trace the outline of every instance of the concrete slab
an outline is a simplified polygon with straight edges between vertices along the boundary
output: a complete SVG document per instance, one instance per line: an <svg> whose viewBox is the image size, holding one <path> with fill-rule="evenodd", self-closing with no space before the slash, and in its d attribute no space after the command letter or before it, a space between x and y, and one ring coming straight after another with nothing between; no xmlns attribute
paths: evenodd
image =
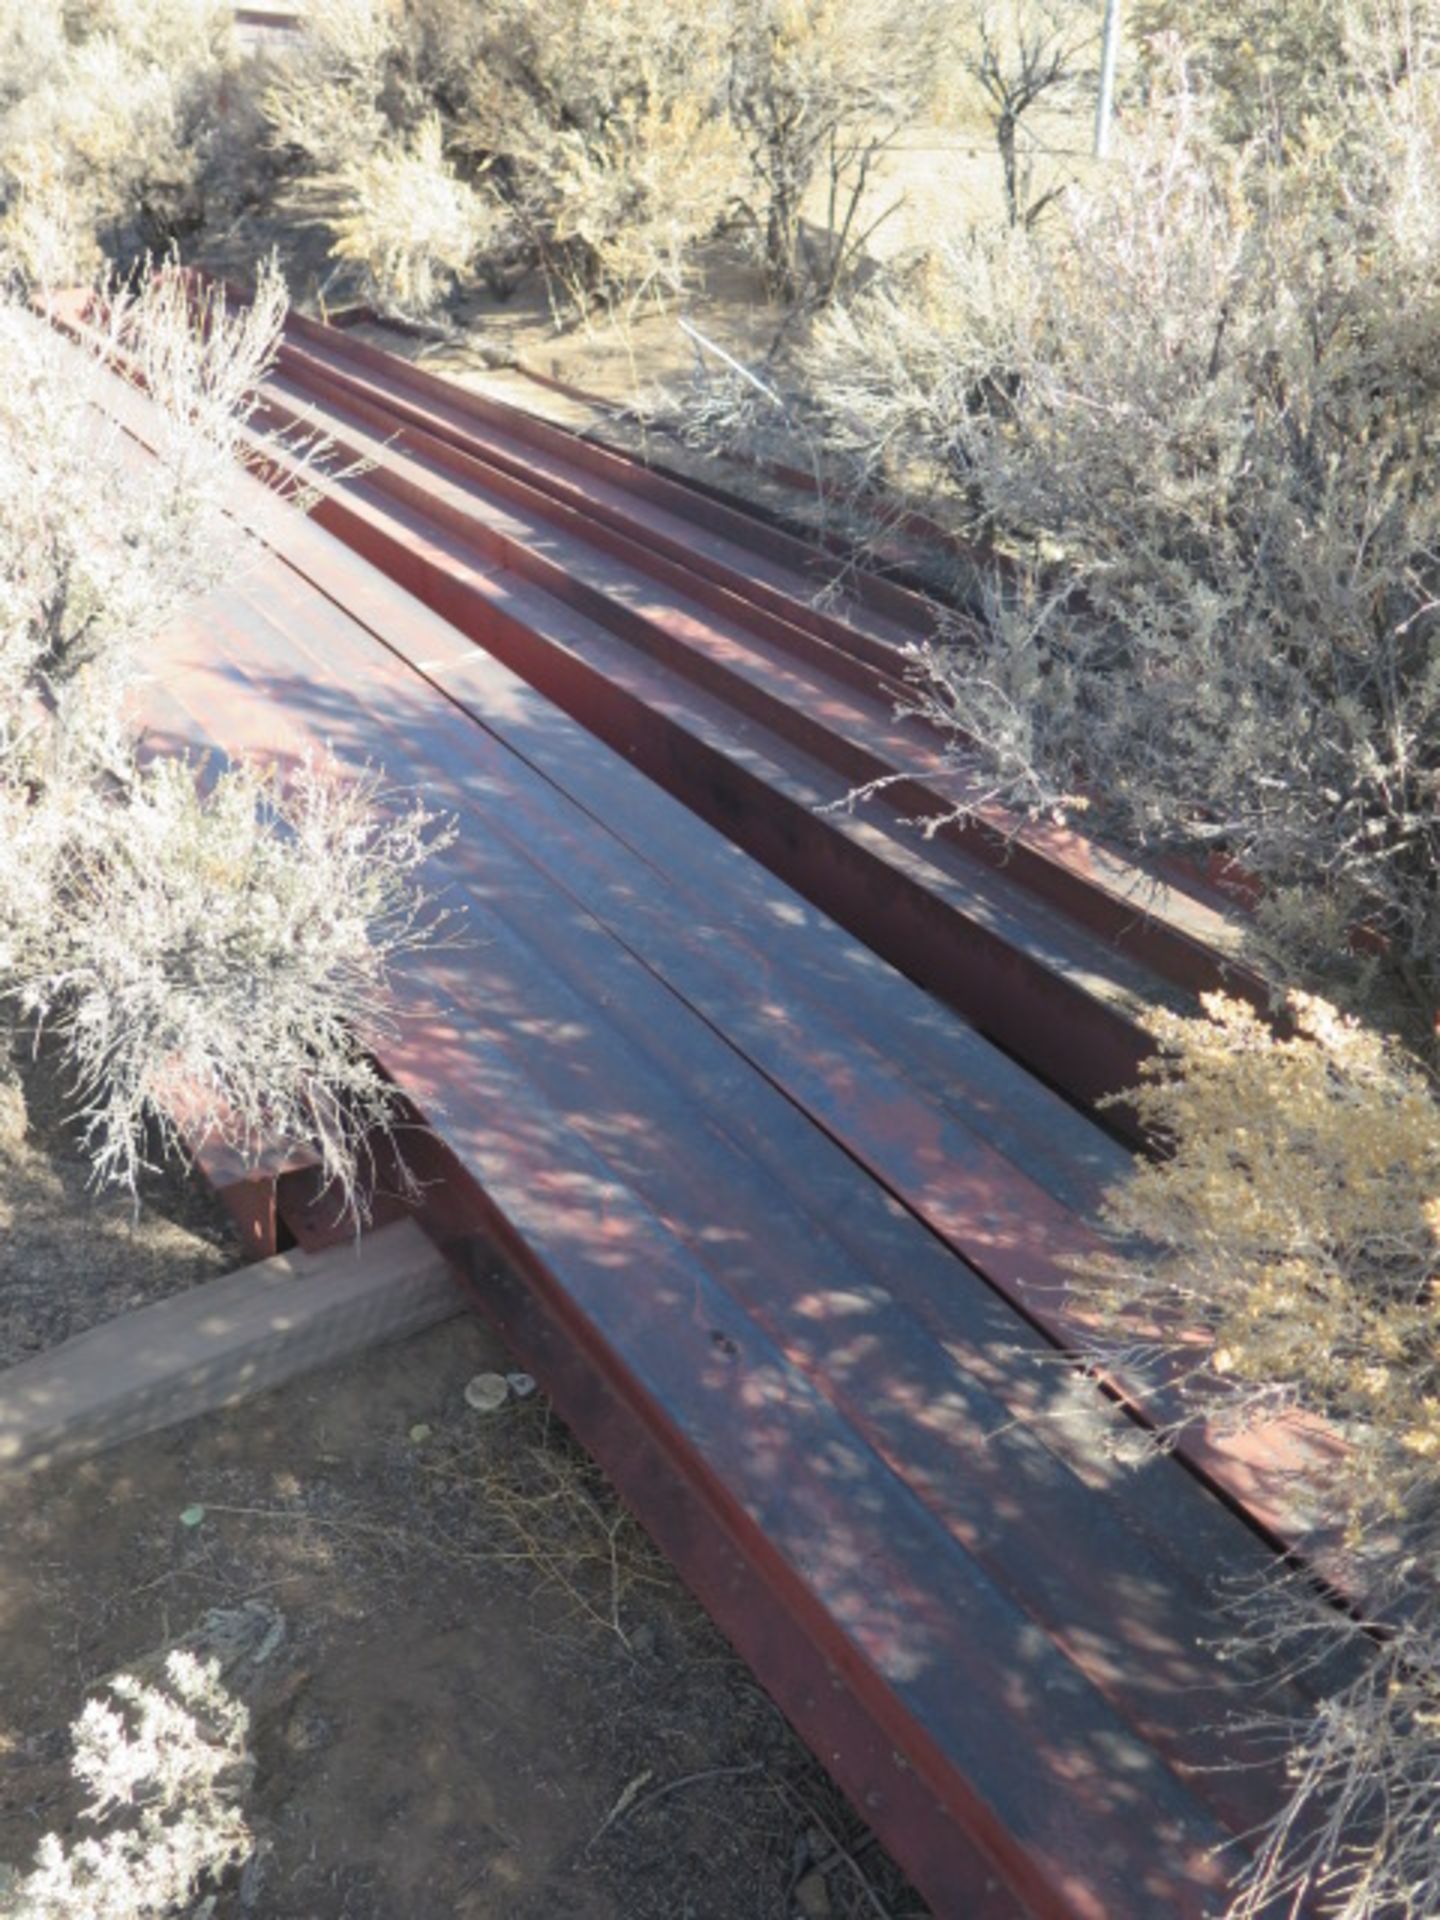
<svg viewBox="0 0 1440 1920"><path fill-rule="evenodd" d="M428 1326L461 1310L465 1303L442 1256L421 1230L408 1220L376 1231L359 1240L315 1254L285 1253L122 1316L0 1374L0 1475L12 1475L104 1449L127 1439L239 1401L344 1356Z"/></svg>

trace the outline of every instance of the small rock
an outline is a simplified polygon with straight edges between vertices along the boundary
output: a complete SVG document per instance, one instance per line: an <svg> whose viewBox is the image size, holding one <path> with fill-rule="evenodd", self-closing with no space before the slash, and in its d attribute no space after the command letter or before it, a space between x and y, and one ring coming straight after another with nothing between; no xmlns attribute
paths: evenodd
<svg viewBox="0 0 1440 1920"><path fill-rule="evenodd" d="M505 1376L491 1372L476 1374L464 1388L464 1398L468 1406L477 1412L488 1413L498 1410L509 1399L511 1390Z"/></svg>
<svg viewBox="0 0 1440 1920"><path fill-rule="evenodd" d="M217 1662L223 1679L233 1686L237 1672L267 1662L286 1640L286 1624L283 1616L269 1603L253 1596L234 1608L209 1608L197 1626L172 1643L172 1647L190 1652L202 1662ZM161 1648L151 1656L161 1667L170 1648Z"/></svg>
<svg viewBox="0 0 1440 1920"><path fill-rule="evenodd" d="M537 1384L534 1377L524 1372L511 1372L505 1376L508 1386L516 1398L528 1398L536 1392Z"/></svg>
<svg viewBox="0 0 1440 1920"><path fill-rule="evenodd" d="M206 1509L202 1504L194 1504L182 1510L178 1517L181 1525L191 1529L198 1527L204 1521Z"/></svg>
<svg viewBox="0 0 1440 1920"><path fill-rule="evenodd" d="M430 1439L433 1429L429 1424L421 1422L411 1426L408 1433L408 1437L411 1444L418 1447Z"/></svg>
<svg viewBox="0 0 1440 1920"><path fill-rule="evenodd" d="M286 1626L283 1618L277 1616L266 1631L264 1637L256 1647L251 1657L254 1665L259 1666L269 1659L283 1643L286 1636Z"/></svg>
<svg viewBox="0 0 1440 1920"><path fill-rule="evenodd" d="M301 1704L293 1711L285 1723L281 1736L285 1745L292 1753L300 1755L313 1755L329 1745L333 1737L333 1724L327 1716L312 1707Z"/></svg>
<svg viewBox="0 0 1440 1920"><path fill-rule="evenodd" d="M810 1871L796 1885L794 1899L797 1912L808 1920L828 1920L832 1913L832 1907L826 1881L819 1872Z"/></svg>

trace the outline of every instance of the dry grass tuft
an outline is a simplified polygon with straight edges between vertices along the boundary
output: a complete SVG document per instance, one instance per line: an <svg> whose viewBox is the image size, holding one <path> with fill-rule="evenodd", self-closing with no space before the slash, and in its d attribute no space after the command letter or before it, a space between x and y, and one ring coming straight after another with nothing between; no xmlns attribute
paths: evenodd
<svg viewBox="0 0 1440 1920"><path fill-rule="evenodd" d="M538 1399L511 1405L479 1426L451 1426L419 1451L416 1461L425 1529L449 1547L474 1546L486 1559L511 1565L538 1591L558 1591L576 1617L629 1645L627 1625L633 1601L647 1588L664 1588L673 1580L664 1562L592 1460L553 1416L547 1403Z"/></svg>

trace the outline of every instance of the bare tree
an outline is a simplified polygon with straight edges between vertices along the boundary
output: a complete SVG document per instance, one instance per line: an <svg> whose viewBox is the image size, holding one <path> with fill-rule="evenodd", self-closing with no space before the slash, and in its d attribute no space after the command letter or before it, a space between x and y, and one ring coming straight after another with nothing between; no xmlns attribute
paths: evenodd
<svg viewBox="0 0 1440 1920"><path fill-rule="evenodd" d="M991 0L980 0L972 8L973 41L962 57L985 102L1001 160L1006 213L1010 226L1031 225L1063 189L1054 185L1033 199L1030 195L1030 172L1022 148L1023 123L1039 102L1047 98L1056 104L1073 89L1098 38L1094 9L1071 0L1014 0L1002 7Z"/></svg>
<svg viewBox="0 0 1440 1920"><path fill-rule="evenodd" d="M861 201L881 154L927 104L954 39L954 0L923 0L902 9L885 0L738 0L734 22L730 112L743 139L763 204L758 210L766 267L774 292L790 302L807 292L828 298L854 245ZM811 188L829 173L827 228L820 258L806 254L801 214Z"/></svg>

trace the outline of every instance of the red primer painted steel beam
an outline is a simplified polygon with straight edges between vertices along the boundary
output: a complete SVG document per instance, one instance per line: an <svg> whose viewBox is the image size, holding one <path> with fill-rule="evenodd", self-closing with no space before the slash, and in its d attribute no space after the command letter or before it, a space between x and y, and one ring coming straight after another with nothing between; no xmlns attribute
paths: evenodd
<svg viewBox="0 0 1440 1920"><path fill-rule="evenodd" d="M617 486L647 510L643 518L656 538L688 540L698 562L733 564L737 547L742 557L742 570L756 591L773 590L794 618L813 618L822 634L828 622L811 602L833 590L836 559L750 513L727 505L587 437L451 381L295 312L287 321L287 334L339 372L360 367L377 374L386 389L401 388L418 402L431 403L448 431L463 436L478 426L505 435L529 448L532 456L552 457L596 482ZM933 629L934 608L923 597L873 575L858 571L848 576L852 591L849 625L859 637L899 645ZM809 591L795 594L796 579L810 581Z"/></svg>
<svg viewBox="0 0 1440 1920"><path fill-rule="evenodd" d="M746 1556L779 1591L784 1615L806 1619L845 1684L871 1701L884 1735L925 1781L945 1780L943 1801L975 1835L1034 1912L1106 1915L1150 1910L1150 1893L1115 1883L1103 1896L1086 1891L1096 1873L1109 1880L1101 1859L1074 1860L1072 1836L1062 1843L1063 1863L1049 1855L1042 1828L1063 1810L1042 1786L1051 1767L1062 1763L1070 1792L1086 1804L1087 1848L1096 1844L1131 1792L1179 1852L1177 1868L1152 1868L1159 1915L1213 1910L1211 1856L1190 1835L1194 1818L1118 1729L1104 1737L1129 1753L1129 1773L1103 1785L1092 1761L1068 1778L1089 1744L1093 1709L1036 1640L1023 1640L986 1665L997 1676L1034 1672L1036 1693L1028 1710L1012 1685L1003 1693L1009 1717L1040 1710L1067 1715L1063 1747L1025 1740L1022 1760L1007 1778L998 1768L979 1797L954 1771L955 1742L983 1737L988 1754L1003 1740L995 1707L985 1708L985 1685L972 1664L991 1629L1004 1632L985 1583L978 1587L947 1550L947 1613L939 1616L923 1599L939 1536L924 1550L916 1512L874 1485L871 1493L847 1423L822 1440L832 1420L736 1297L703 1278L692 1259L656 1239L630 1197L558 1121L556 1108L536 1107L535 1059L523 1065L511 1024L486 1017L484 986L462 987L465 971L428 966L420 1000L431 1012L408 1026L391 1059L424 1108L444 1098L446 1140L470 1139L491 1171L485 1186L504 1196L507 1218L528 1212L524 1236L533 1272L537 1248L556 1235L571 1253L559 1306L572 1312L583 1299L589 1316L570 1320L570 1338L594 1365L643 1356L644 1373L623 1386L628 1405L660 1399L642 1419L674 1453L677 1432L703 1431L703 1453L683 1467L687 1485L712 1481L722 1518L751 1523ZM873 1660L891 1664L891 1687L912 1658L899 1650L917 1635L929 1675L924 1713L938 1713L941 1672L965 1682L961 1722L944 1715L929 1735L905 1716L893 1692L877 1697ZM868 1620L869 1657L850 1642L836 1642L833 1612L816 1620L815 1578ZM926 1890L940 1913L973 1911L955 1898L953 1850L948 1848L944 1879ZM828 1477L816 1481L802 1462L848 1457L842 1506ZM804 1592L798 1592L794 1561L776 1560L776 1539L804 1541ZM856 1514L870 1511L879 1530L864 1555L857 1555ZM941 1659L935 1636L950 1637L950 1604L967 1637ZM756 1477L757 1509L735 1508L732 1488ZM885 1812L886 1790L870 1783L860 1802L873 1817ZM576 1213L574 1180L601 1203L599 1234L588 1204ZM769 1446L783 1446L788 1460L783 1489L767 1463ZM797 1419L811 1432L799 1454L780 1436ZM693 1404L692 1380L720 1397L711 1409ZM228 734L243 703L227 696ZM666 1295L685 1315L654 1308ZM489 951L500 927L489 925L483 945ZM758 1460L750 1444L768 1431ZM674 1282L663 1277L681 1259ZM759 1400L742 1384L749 1376Z"/></svg>
<svg viewBox="0 0 1440 1920"><path fill-rule="evenodd" d="M865 1167L1063 1348L1086 1343L1087 1332L1070 1299L1071 1263L1091 1264L1101 1249L1090 1228L985 1144L985 1136L959 1130L910 1085L891 1088L880 1043L868 1056L850 1044L824 1073L806 1045L778 1047L774 1033L745 1022L738 995L727 1004L724 1024L733 1032L739 1020L751 1058ZM1260 1439L1191 1430L1180 1442L1181 1456L1279 1538L1293 1541L1302 1530L1295 1513L1296 1480L1323 1481L1331 1442L1297 1423L1277 1426ZM1122 1397L1146 1420L1173 1420L1181 1413L1161 1374L1122 1386ZM589 907L615 925L613 900L634 895L607 879L596 883ZM631 938L636 951L654 956L668 899ZM997 1106L1016 1099L1022 1085L1008 1066L1009 1083L993 1092ZM577 857L558 863L556 870L572 888L584 863ZM295 698L299 687L282 684L270 688L271 698ZM387 711L403 703L403 681L386 700ZM1043 1147L1033 1138L1026 1157L1043 1158ZM543 848L547 835L537 829L533 846ZM964 1070L973 1080L979 1063L972 1060ZM683 990L681 975L666 975Z"/></svg>
<svg viewBox="0 0 1440 1920"><path fill-rule="evenodd" d="M602 514L594 486L580 485L554 460L543 473L519 443L506 457L485 440L463 446L408 419L411 411L375 382L356 383L282 342L279 357L280 376L266 380L266 397L292 404L320 403L328 413L363 424L381 435L386 447L416 452L437 467L582 534L596 548L628 562L638 572L670 586L722 616L738 620L782 650L893 704L905 695L904 656L892 645L876 645L865 652L848 645L856 636L837 621L819 620L803 625L793 617L797 606L779 614L745 594L746 580L722 568L703 572L694 565L694 543L647 544L625 514L623 495L618 509Z"/></svg>
<svg viewBox="0 0 1440 1920"><path fill-rule="evenodd" d="M1087 1105L1133 1084L1150 1044L1139 1022L1142 995L1106 1002L996 928L994 909L967 918L959 892L920 853L898 845L863 820L818 815L814 779L797 790L759 748L737 753L733 726L705 727L644 681L640 666L593 666L594 636L579 645L559 637L553 618L544 627L510 610L520 599L502 576L489 575L418 515L372 503L364 482L325 495L315 517L489 651L890 961ZM1061 930L1035 926L1030 938L1054 952L1062 943ZM820 785L819 795L840 800L845 789ZM1106 958L1107 972L1123 966L1117 956Z"/></svg>
<svg viewBox="0 0 1440 1920"><path fill-rule="evenodd" d="M1258 1516L1276 1537L1293 1541L1307 1531L1307 1524L1296 1520L1293 1488L1287 1492L1287 1480L1305 1484L1322 1480L1333 1442L1329 1436L1292 1421L1258 1437L1189 1433L1181 1443L1182 1455L1245 1511ZM1084 1330L1070 1315L1062 1288L1033 1286L1012 1295L1025 1312L1064 1347L1085 1338ZM1147 1382L1135 1400L1127 1388L1126 1396L1141 1414L1155 1406L1157 1387ZM975 1252L983 1265L985 1258L983 1245Z"/></svg>
<svg viewBox="0 0 1440 1920"><path fill-rule="evenodd" d="M1073 1872L1057 1886L1048 1879L1045 1883L1050 1899L1063 1901L1063 1907L1054 1910L1079 1911L1073 1904L1076 1899L1084 1897L1082 1884L1076 1881ZM479 1004L457 1009L458 1030L468 1035L483 1019L483 1001ZM1159 1890L1157 1882L1155 1886L1128 1890L1129 1898L1145 1899L1151 1891ZM1156 1910L1163 1912L1180 1911L1180 1907L1162 1906ZM680 1064L679 1060L671 1058L672 1068ZM1101 1911L1112 1910L1102 1906ZM1052 1910L1047 1903L1046 1911ZM753 1312L750 1317L753 1324Z"/></svg>
<svg viewBox="0 0 1440 1920"><path fill-rule="evenodd" d="M227 715L227 732L233 733L237 715L249 713L257 717L257 731L254 743L261 741L270 742L272 722L267 722L264 717L276 710L266 701L254 699L248 703L236 696L241 689L237 682L230 682L230 695L226 695L217 701L217 711L223 709ZM1123 1558L1123 1549L1117 1549L1117 1543L1113 1541L1109 1553L1092 1551L1088 1554L1069 1555L1065 1565L1079 1564L1080 1570L1088 1563L1098 1571L1098 1567L1110 1567L1112 1575ZM603 972L598 972L594 957L589 958L576 958L576 966L581 979L589 979L605 1004L613 1004L617 994L606 986ZM482 987L475 987L479 997L465 1010L459 1010L457 1016L467 1031L476 1031L484 1021L482 1010L488 996ZM520 899L520 889L513 883L502 883L498 876L492 876L492 887L507 904L507 925L515 912L516 900ZM1116 1609L1116 1596L1107 1597L1103 1587L1096 1591L1096 1626L1092 1626L1093 1633L1107 1608L1113 1616ZM481 942L486 954L490 954L502 937L500 927L488 927ZM1083 1572L1078 1571L1070 1577L1075 1581L1075 1588L1067 1601L1060 1601L1060 1611L1079 1604L1079 1583L1083 1578ZM1192 1700L1202 1697L1202 1691L1193 1673L1183 1680L1183 1692L1187 1692ZM536 1068L545 1074L545 1062L532 1062L526 1072L526 1085L536 1085ZM668 1067L671 1076L685 1071L685 1061L677 1056L669 1056ZM1155 1636L1163 1631L1160 1622L1152 1622L1148 1631L1152 1637L1149 1648L1153 1658L1158 1648ZM480 830L463 836L463 844L482 845L484 836ZM208 644L217 633L217 625L210 615L204 628ZM234 643L245 646L253 630L249 627L245 634L234 634ZM756 1303L754 1299L745 1310L754 1326L761 1322L756 1320ZM509 820L511 816L511 803L505 803L497 816L500 820ZM673 1166L668 1175L662 1175L662 1188L668 1191L668 1185L677 1173ZM479 872L483 872L487 862L484 854L475 854ZM326 662L332 661L332 645L323 642ZM603 1076L606 1085L611 1085L615 1069L609 1069ZM431 765L430 756L426 755L415 755L415 761ZM931 1474L931 1480L938 1482L944 1477L938 1467ZM306 704L286 700L286 708L303 708ZM935 1398L941 1391L937 1385L929 1389L929 1398ZM486 791L490 791L493 782L489 775L485 778ZM995 1500L1004 1500L1004 1495L996 1485ZM394 710L391 699L386 699L384 711ZM989 1421L982 1425L996 1426L996 1417L989 1417ZM771 1154L765 1158L770 1162L782 1157ZM1035 1580L1035 1571L1030 1571L1029 1584ZM1098 1540L1092 1537L1091 1548L1098 1546ZM225 638L225 624L221 624L221 637ZM1179 1638L1187 1641L1188 1635L1181 1631ZM344 671L344 662L336 662L336 666ZM854 1410L846 1416L854 1423ZM321 674L335 668L318 668ZM816 1187L824 1187L823 1181L816 1181ZM649 1102L641 1102L641 1106L649 1109ZM1039 1483L1034 1490L1039 1499ZM534 966L527 971L534 977ZM180 682L180 689L184 690L184 682ZM498 792L494 799L502 799ZM554 1065L548 1071L557 1071Z"/></svg>
<svg viewBox="0 0 1440 1920"><path fill-rule="evenodd" d="M1175 891L1071 831L1033 823L1020 828L995 807L984 807L967 823L952 830L968 844L987 846L989 859L1025 872L1028 885L1086 923L1127 941L1178 984L1204 989L1226 978L1233 990L1255 993L1255 983L1230 955L1221 958L1212 947L1215 939L1234 941L1221 916L1206 902ZM542 460L515 442L496 447L495 435L454 424L461 416L441 400L423 406L396 389L407 364L369 348L363 368L344 365L345 341L330 356L313 349L288 348L281 354L299 382L317 395L342 400L376 424L388 423L399 444L423 447L427 456L495 491L506 480L521 482L532 505L549 488L558 510L568 504L599 545L602 527L626 532L632 560L643 531L625 516L623 491L607 489L620 506L596 498L596 488L565 468L558 456ZM702 581L692 543L677 540L665 550L682 574L651 572L695 597ZM957 796L956 778L946 774L938 791L921 796L901 789L894 796L896 806L930 815L947 808ZM806 609L827 637L830 666L857 637L834 615ZM918 729L909 730L909 760L920 779L938 777L937 755L925 752ZM879 676L871 691L892 688L903 669L890 645L874 650ZM725 570L732 599L746 590L740 565ZM396 370L396 384L388 384L381 362ZM427 389L445 385L426 375Z"/></svg>
<svg viewBox="0 0 1440 1920"><path fill-rule="evenodd" d="M1028 839L992 805L964 821L949 820L957 793L939 751L918 728L898 725L894 712L905 686L850 660L850 655L773 621L766 623L737 596L706 588L703 578L621 536L583 509L558 502L528 481L480 462L413 428L397 427L383 405L352 394L321 377L268 382L266 395L274 415L293 423L315 404L344 456L378 463L371 482L576 607L626 641L803 747L843 777L846 791L878 782L885 791L876 797L891 816L944 822L931 849L953 845L1062 911L1072 920L1186 989L1259 991L1250 974L1199 936L1232 937L1222 918L1190 903L1191 926L1151 914L1136 895L1144 876L1071 834L1064 859L1057 859L1033 829ZM523 517L530 536L498 542L482 510L486 499L503 501ZM576 540L562 555L542 529L546 521ZM645 582L661 584L673 598L657 600Z"/></svg>

